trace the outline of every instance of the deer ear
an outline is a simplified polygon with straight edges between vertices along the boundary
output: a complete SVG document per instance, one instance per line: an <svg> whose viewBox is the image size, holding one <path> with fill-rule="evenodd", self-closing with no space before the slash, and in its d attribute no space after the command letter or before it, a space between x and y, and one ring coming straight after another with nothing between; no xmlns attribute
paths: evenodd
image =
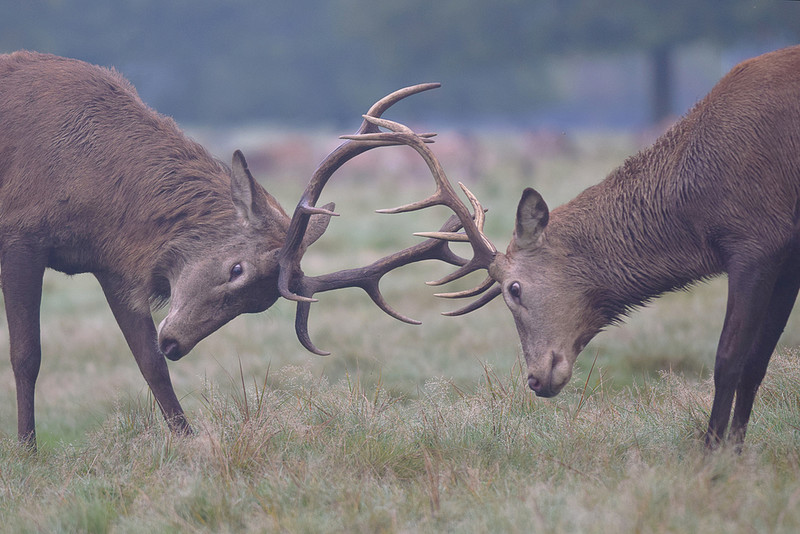
<svg viewBox="0 0 800 534"><path fill-rule="evenodd" d="M549 210L545 202L539 193L535 190L531 188L526 188L523 193L517 209L515 228L512 243L517 250L527 250L535 248L539 243L543 232L548 223L549 217Z"/></svg>
<svg viewBox="0 0 800 534"><path fill-rule="evenodd" d="M289 218L277 201L256 182L249 170L245 159L241 151L236 150L233 155L231 170L231 197L239 217L248 224L256 226L263 226L268 225L272 222Z"/></svg>
<svg viewBox="0 0 800 534"><path fill-rule="evenodd" d="M320 214L315 214L310 218L307 229L303 238L302 245L304 249L311 245L321 237L326 230L330 221L331 217L330 215ZM322 208L332 212L335 208L335 203L328 203Z"/></svg>
<svg viewBox="0 0 800 534"><path fill-rule="evenodd" d="M231 170L231 194L234 205L240 217L246 221L252 223L256 222L253 203L253 193L255 182L248 168L244 156L241 151L237 150L233 154Z"/></svg>

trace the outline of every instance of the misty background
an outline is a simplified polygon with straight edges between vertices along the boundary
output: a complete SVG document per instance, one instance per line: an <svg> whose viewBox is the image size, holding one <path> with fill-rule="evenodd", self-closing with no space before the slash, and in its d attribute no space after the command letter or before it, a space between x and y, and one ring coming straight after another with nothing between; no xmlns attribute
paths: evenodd
<svg viewBox="0 0 800 534"><path fill-rule="evenodd" d="M64 55L116 68L132 81L147 104L185 125L228 126L269 123L298 129L358 124L358 117L372 101L401 86L428 81L442 81L443 89L415 100L409 116L463 128L569 129L576 128L637 129L681 115L740 59L796 43L800 29L800 2L773 0L696 1L580 0L533 1L525 0L464 1L460 0L296 0L290 1L238 0L129 0L112 3L104 0L0 0L0 52L29 49Z"/></svg>

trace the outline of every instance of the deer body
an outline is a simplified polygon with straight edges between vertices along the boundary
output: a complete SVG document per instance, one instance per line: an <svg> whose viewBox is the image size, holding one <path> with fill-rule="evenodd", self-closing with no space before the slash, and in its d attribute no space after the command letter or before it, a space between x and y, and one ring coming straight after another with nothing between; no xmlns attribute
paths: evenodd
<svg viewBox="0 0 800 534"><path fill-rule="evenodd" d="M408 211L441 204L452 208L465 232L443 231L417 234L442 241L469 241L474 255L452 274L429 285L443 284L485 267L490 276L473 290L438 295L447 298L480 297L472 303L446 315L461 315L477 309L502 293L515 321L526 360L529 386L539 397L555 396L570 380L577 355L599 331L659 295L726 272L728 276L728 303L714 368L715 393L706 438L707 447L715 447L724 437L730 421L730 440L738 446L743 442L755 395L800 289L800 45L748 60L735 67L682 119L649 148L632 157L602 181L551 213L538 191L526 188L518 205L514 233L506 253L499 253L483 234L484 211L477 199L462 185L473 207L472 215L459 199L421 135L414 137L401 125L384 124L397 144L411 145L425 158L437 184L437 191L428 199L390 211Z"/></svg>
<svg viewBox="0 0 800 534"><path fill-rule="evenodd" d="M715 394L706 441L712 447L724 436L735 395L736 403L731 429L733 441L742 442L755 395L800 287L800 80L800 46L757 57L737 66L677 124L649 148L635 155L601 182L550 213L540 195L530 188L524 193L518 209L515 233L506 255L498 254L489 269L493 278L501 284L506 302L515 318L527 362L529 386L540 396L555 396L569 379L578 354L595 334L630 310L663 293L724 272L729 278L728 306L714 366Z"/></svg>
<svg viewBox="0 0 800 534"><path fill-rule="evenodd" d="M198 145L185 137L173 122L144 106L129 83L113 71L58 57L24 52L0 56L0 271L10 338L12 365L17 387L19 438L34 444L33 391L40 363L39 310L44 269L52 268L69 274L91 272L97 278L143 374L172 428L189 429L174 392L150 313L151 304L172 298L172 309L161 327L161 349L173 360L185 355L195 343L240 313L264 310L278 298L275 256L284 239L289 219L274 199L250 178L241 161L234 158L234 172L228 171ZM237 264L245 270L238 280L231 280L231 267ZM250 287L244 291L234 288L234 282Z"/></svg>
<svg viewBox="0 0 800 534"><path fill-rule="evenodd" d="M241 152L235 151L230 170L213 159L201 146L185 137L174 122L145 106L132 86L116 72L75 60L30 52L0 55L0 274L9 332L11 360L16 385L19 440L35 448L34 391L41 360L39 313L44 270L50 268L70 274L91 272L99 282L117 322L172 431L191 431L171 383L165 359L180 360L201 340L239 314L264 311L281 296L299 302L295 326L298 338L307 349L320 353L308 337L307 322L313 294L343 287L362 287L379 307L402 321L415 322L390 309L377 288L381 277L393 268L417 260L399 253L365 267L306 278L299 265L305 249L323 234L332 215L333 204L314 206L326 182L341 165L364 151L388 144L373 140L346 141L324 159L310 181L291 218L250 173ZM425 83L395 91L375 103L366 114L374 120L400 99L439 86ZM446 245L432 240L414 249L429 258L457 264L464 261L450 252ZM170 311L156 330L150 307L170 300ZM369 136L379 129L365 119L358 133Z"/></svg>

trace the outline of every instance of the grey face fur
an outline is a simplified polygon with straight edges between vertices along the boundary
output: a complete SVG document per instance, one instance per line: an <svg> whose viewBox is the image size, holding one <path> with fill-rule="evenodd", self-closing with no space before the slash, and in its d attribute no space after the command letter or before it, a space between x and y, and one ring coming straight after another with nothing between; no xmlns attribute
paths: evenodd
<svg viewBox="0 0 800 534"><path fill-rule="evenodd" d="M290 220L272 196L261 190L250 173L241 155L238 151L233 158L231 173L231 197L238 215L236 235L241 237L234 240L228 239L217 247L209 247L205 256L185 265L170 282L170 311L158 328L159 347L168 359L177 360L184 356L201 340L240 314L261 312L270 307L280 296L277 287L278 269L278 256ZM330 217L314 216L311 220L303 241L304 249L319 238L326 229Z"/></svg>
<svg viewBox="0 0 800 534"><path fill-rule="evenodd" d="M579 288L566 279L564 266L568 259L558 246L548 240L546 228L549 220L549 211L541 197L534 189L526 189L518 206L514 235L506 254L498 254L490 269L491 276L501 284L504 299L514 318L526 360L529 386L540 396L549 397L557 394L570 379L576 358L590 338L596 333L585 316L588 308Z"/></svg>

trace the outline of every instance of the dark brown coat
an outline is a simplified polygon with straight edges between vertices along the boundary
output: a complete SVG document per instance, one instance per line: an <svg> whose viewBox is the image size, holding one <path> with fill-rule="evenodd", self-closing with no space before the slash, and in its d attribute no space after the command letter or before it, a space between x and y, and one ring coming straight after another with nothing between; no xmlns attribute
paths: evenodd
<svg viewBox="0 0 800 534"><path fill-rule="evenodd" d="M735 442L743 441L753 400L800 288L800 85L795 76L800 70L800 46L760 56L736 66L677 124L649 148L632 157L600 183L550 213L538 192L526 189L519 204L515 234L506 254L498 254L489 272L499 283L517 324L527 362L529 386L540 396L555 396L568 381L577 355L594 335L632 309L665 292L723 273L729 277L728 307L715 363L715 395L706 442L713 447L726 431L734 397L736 402L731 431Z"/></svg>
<svg viewBox="0 0 800 534"><path fill-rule="evenodd" d="M261 311L277 300L277 251L284 241L289 219L273 197L253 180L240 153L235 154L230 171L180 131L174 122L143 105L132 86L116 72L74 60L28 52L0 55L0 271L10 334L11 357L17 388L19 439L35 443L33 393L40 363L39 312L43 271L48 267L67 273L92 272L97 278L142 372L169 423L176 429L189 429L171 385L164 354L172 360L184 356L198 341L240 313ZM171 307L157 334L150 313L150 306L170 298Z"/></svg>

